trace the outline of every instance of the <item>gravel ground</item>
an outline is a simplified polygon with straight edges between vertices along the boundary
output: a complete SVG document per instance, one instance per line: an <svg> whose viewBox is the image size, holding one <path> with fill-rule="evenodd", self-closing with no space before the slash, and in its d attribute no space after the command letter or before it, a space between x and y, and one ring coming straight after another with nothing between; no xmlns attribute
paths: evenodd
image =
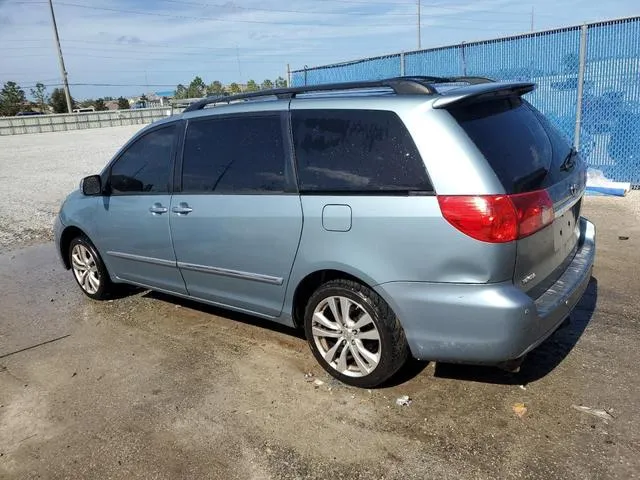
<svg viewBox="0 0 640 480"><path fill-rule="evenodd" d="M62 201L70 191L77 187L82 177L99 172L121 145L143 126L134 125L118 127L0 137L0 183L3 189L4 198L0 205L0 251L6 251L24 245L51 239L51 225Z"/></svg>

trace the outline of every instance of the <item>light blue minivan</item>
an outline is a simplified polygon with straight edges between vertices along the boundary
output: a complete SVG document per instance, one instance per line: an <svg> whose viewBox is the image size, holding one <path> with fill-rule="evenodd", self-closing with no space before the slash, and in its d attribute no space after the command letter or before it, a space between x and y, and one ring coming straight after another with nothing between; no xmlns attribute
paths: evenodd
<svg viewBox="0 0 640 480"><path fill-rule="evenodd" d="M99 175L88 176L65 201L54 226L58 253L85 294L94 299L106 299L118 283L132 284L303 328L315 357L328 372L347 384L363 387L377 386L392 376L411 355L419 359L453 362L513 365L556 330L578 302L589 283L595 252L595 227L580 215L587 167L563 137L522 97L535 87L528 83L498 83L479 78L404 77L379 81L282 89L200 100L181 113L147 126L125 144Z"/></svg>

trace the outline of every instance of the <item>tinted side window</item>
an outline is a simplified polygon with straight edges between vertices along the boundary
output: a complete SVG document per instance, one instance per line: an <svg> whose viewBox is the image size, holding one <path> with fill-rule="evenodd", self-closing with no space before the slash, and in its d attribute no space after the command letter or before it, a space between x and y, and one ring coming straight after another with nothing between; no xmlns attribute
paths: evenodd
<svg viewBox="0 0 640 480"><path fill-rule="evenodd" d="M169 191L171 158L175 136L176 126L172 125L149 133L137 140L120 156L111 169L110 184L112 193L164 193Z"/></svg>
<svg viewBox="0 0 640 480"><path fill-rule="evenodd" d="M550 139L533 109L519 98L511 98L497 101L483 102L451 109L450 112L485 157L508 193L519 193L544 188L544 182L551 167L553 155Z"/></svg>
<svg viewBox="0 0 640 480"><path fill-rule="evenodd" d="M403 123L395 113L387 111L357 110L297 110L292 112L293 136L301 191L314 192L324 191L333 192L383 192L432 191L424 164L410 135Z"/></svg>
<svg viewBox="0 0 640 480"><path fill-rule="evenodd" d="M285 166L287 161L284 145L280 114L263 116L226 118L217 118L190 122L187 131L183 159L182 191L196 193L208 192L225 193L259 193L282 192L286 190Z"/></svg>

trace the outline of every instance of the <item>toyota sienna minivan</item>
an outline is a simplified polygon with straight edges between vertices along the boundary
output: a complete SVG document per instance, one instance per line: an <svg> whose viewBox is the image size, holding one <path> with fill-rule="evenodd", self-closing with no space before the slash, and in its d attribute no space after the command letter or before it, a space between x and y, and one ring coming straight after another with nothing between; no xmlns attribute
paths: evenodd
<svg viewBox="0 0 640 480"><path fill-rule="evenodd" d="M395 374L410 355L418 359L479 364L514 365L558 328L580 299L590 279L595 252L595 227L581 216L587 166L563 136L524 97L536 87L530 83L500 83L481 78L401 77L387 80L271 90L197 101L180 114L148 125L127 142L99 174L83 178L80 188L67 197L54 224L57 250L65 267L71 270L83 293L96 300L105 299L122 283L168 293L304 329L311 351L325 370L343 382L360 387L377 386Z"/></svg>

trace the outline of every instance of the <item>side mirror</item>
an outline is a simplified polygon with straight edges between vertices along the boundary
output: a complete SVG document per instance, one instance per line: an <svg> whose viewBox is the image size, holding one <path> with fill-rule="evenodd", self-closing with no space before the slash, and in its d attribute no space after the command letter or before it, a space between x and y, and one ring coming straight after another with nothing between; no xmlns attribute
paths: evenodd
<svg viewBox="0 0 640 480"><path fill-rule="evenodd" d="M102 194L102 186L101 179L100 175L92 175L86 177L82 179L81 184L81 189L83 194L87 196L96 196Z"/></svg>

